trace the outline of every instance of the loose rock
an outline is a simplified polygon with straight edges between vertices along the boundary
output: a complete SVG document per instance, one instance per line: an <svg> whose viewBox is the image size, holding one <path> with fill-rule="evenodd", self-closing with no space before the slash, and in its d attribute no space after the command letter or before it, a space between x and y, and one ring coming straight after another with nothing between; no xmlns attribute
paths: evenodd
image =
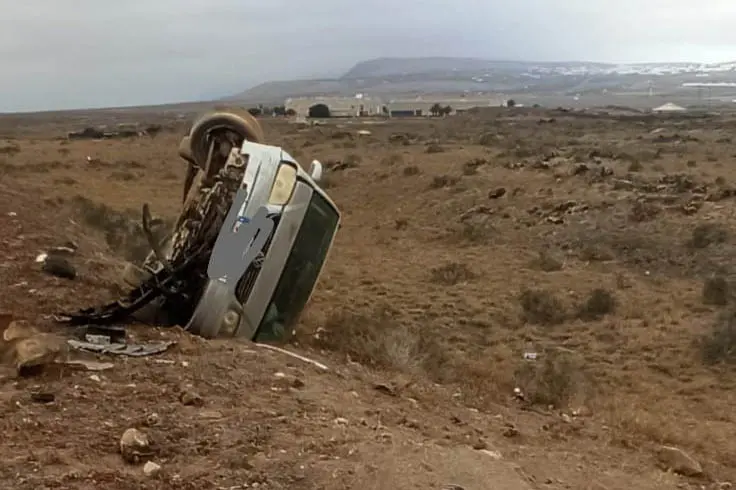
<svg viewBox="0 0 736 490"><path fill-rule="evenodd" d="M151 477L155 476L160 473L161 469L160 465L154 462L150 461L147 461L143 467L143 471L146 476Z"/></svg>
<svg viewBox="0 0 736 490"><path fill-rule="evenodd" d="M189 388L185 388L180 394L179 398L181 403L188 406L203 406L204 402L203 398L196 392Z"/></svg>
<svg viewBox="0 0 736 490"><path fill-rule="evenodd" d="M123 434L120 441L120 451L123 458L127 463L136 464L146 457L152 455L151 443L147 435L135 428L128 428Z"/></svg>
<svg viewBox="0 0 736 490"><path fill-rule="evenodd" d="M501 197L505 195L506 193L506 189L502 187L499 187L499 188L489 191L488 196L489 199L496 199Z"/></svg>
<svg viewBox="0 0 736 490"><path fill-rule="evenodd" d="M74 267L67 259L59 255L48 255L43 259L42 266L42 270L47 273L59 277L69 279L75 279L77 275L76 269Z"/></svg>
<svg viewBox="0 0 736 490"><path fill-rule="evenodd" d="M61 359L68 350L63 338L48 333L40 333L26 322L21 320L10 321L3 332L0 344L0 356L5 364L14 366L19 376L35 372L41 367Z"/></svg>

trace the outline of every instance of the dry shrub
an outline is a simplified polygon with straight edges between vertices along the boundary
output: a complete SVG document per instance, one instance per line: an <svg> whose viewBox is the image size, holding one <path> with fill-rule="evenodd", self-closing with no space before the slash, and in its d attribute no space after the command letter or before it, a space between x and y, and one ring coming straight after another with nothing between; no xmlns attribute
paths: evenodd
<svg viewBox="0 0 736 490"><path fill-rule="evenodd" d="M536 269L546 272L560 271L563 267L563 261L557 257L552 252L545 250L539 252L538 257L531 262L530 267Z"/></svg>
<svg viewBox="0 0 736 490"><path fill-rule="evenodd" d="M616 299L610 291L602 288L597 288L590 292L589 296L585 301L578 309L577 317L588 321L600 319L606 315L614 312L616 308Z"/></svg>
<svg viewBox="0 0 736 490"><path fill-rule="evenodd" d="M438 144L429 144L426 148L426 153L431 154L441 153L445 152L445 148Z"/></svg>
<svg viewBox="0 0 736 490"><path fill-rule="evenodd" d="M636 400L629 397L616 397L612 400L604 400L594 411L601 414L610 428L611 443L629 449L650 449L653 443L681 448L700 461L708 474L723 474L722 471L734 467L734 441L723 417L718 417L718 422L703 416L701 412L684 413L672 410L668 398L649 397L642 400ZM724 488L716 484L710 487L703 486L703 488ZM673 398L680 398L673 392Z"/></svg>
<svg viewBox="0 0 736 490"><path fill-rule="evenodd" d="M488 164L488 160L477 158L468 161L463 164L463 171L462 169L464 175L469 176L477 174L478 168L487 164Z"/></svg>
<svg viewBox="0 0 736 490"><path fill-rule="evenodd" d="M392 133L388 139L389 142L395 144L400 144L406 146L412 145L412 141L416 139L415 135L407 133Z"/></svg>
<svg viewBox="0 0 736 490"><path fill-rule="evenodd" d="M728 280L722 276L714 276L705 280L702 291L702 302L707 305L724 306L728 303L730 295L730 290Z"/></svg>
<svg viewBox="0 0 736 490"><path fill-rule="evenodd" d="M397 153L392 154L388 155L383 158L380 163L386 166L391 166L403 163L404 159L402 155Z"/></svg>
<svg viewBox="0 0 736 490"><path fill-rule="evenodd" d="M724 225L716 223L704 223L695 227L692 232L691 238L688 244L690 247L700 249L705 248L711 245L724 243L728 241L729 235L728 229Z"/></svg>
<svg viewBox="0 0 736 490"><path fill-rule="evenodd" d="M77 180L73 178L68 176L58 178L54 179L54 183L59 185L63 185L67 186L76 184Z"/></svg>
<svg viewBox="0 0 736 490"><path fill-rule="evenodd" d="M492 146L497 140L496 135L497 134L488 132L483 134L479 137L478 144L484 146Z"/></svg>
<svg viewBox="0 0 736 490"><path fill-rule="evenodd" d="M483 222L473 223L465 222L458 226L451 226L449 232L453 242L469 245L482 245L486 244L497 235L497 229L489 222Z"/></svg>
<svg viewBox="0 0 736 490"><path fill-rule="evenodd" d="M47 173L58 170L63 169L70 168L71 164L62 162L57 160L51 161L46 161L35 163L28 163L20 167L25 171L33 173Z"/></svg>
<svg viewBox="0 0 736 490"><path fill-rule="evenodd" d="M129 160L125 161L120 161L116 162L116 166L121 167L119 168L140 169L145 169L146 165L135 160Z"/></svg>
<svg viewBox="0 0 736 490"><path fill-rule="evenodd" d="M85 225L102 232L107 244L113 252L121 254L124 259L139 264L143 261L150 251L150 247L142 229L138 213L133 211L121 212L111 208L103 203L97 203L83 196L77 195L72 200L72 205L83 221ZM172 223L156 219L154 233L160 240L172 227Z"/></svg>
<svg viewBox="0 0 736 490"><path fill-rule="evenodd" d="M458 183L459 179L458 177L445 175L435 176L432 180L430 184L430 189L438 189L452 186Z"/></svg>
<svg viewBox="0 0 736 490"><path fill-rule="evenodd" d="M408 166L403 169L403 175L406 176L415 176L419 174L420 172L419 168L416 166Z"/></svg>
<svg viewBox="0 0 736 490"><path fill-rule="evenodd" d="M386 308L379 307L369 315L357 314L346 311L337 312L329 316L324 326L325 331L316 341L319 347L348 356L350 360L372 367L413 373L428 374L439 371L449 361L446 351L420 327L414 327L403 325L395 319L395 313Z"/></svg>
<svg viewBox="0 0 736 490"><path fill-rule="evenodd" d="M559 324L565 321L567 317L567 312L563 303L552 293L548 291L535 289L524 289L519 296L519 301L522 308L522 319L530 324L553 325Z"/></svg>
<svg viewBox="0 0 736 490"><path fill-rule="evenodd" d="M127 171L115 171L110 174L110 178L113 180L122 181L132 181L137 179L138 177L137 175L131 172Z"/></svg>
<svg viewBox="0 0 736 490"><path fill-rule="evenodd" d="M701 353L704 363L711 365L721 363L736 364L736 309L730 308L719 315L714 324L711 331L708 335L701 339Z"/></svg>
<svg viewBox="0 0 736 490"><path fill-rule="evenodd" d="M629 215L629 219L635 222L643 222L650 221L658 215L660 211L658 207L650 203L639 201L635 201L632 205Z"/></svg>
<svg viewBox="0 0 736 490"><path fill-rule="evenodd" d="M664 445L685 446L688 441L679 434L677 428L673 428L671 417L655 409L643 409L634 405L617 400L602 405L599 409L605 416L608 424L613 430L611 436L611 442L619 446L627 448L636 448L642 446L642 442L649 441ZM674 423L681 429L682 422L679 418L675 417L678 421Z"/></svg>
<svg viewBox="0 0 736 490"><path fill-rule="evenodd" d="M448 286L451 286L474 279L476 275L466 264L453 262L432 269L430 273L430 279L432 282Z"/></svg>
<svg viewBox="0 0 736 490"><path fill-rule="evenodd" d="M345 131L336 131L331 134L331 138L334 139L347 139L352 140L353 138L353 134L349 132Z"/></svg>
<svg viewBox="0 0 736 490"><path fill-rule="evenodd" d="M553 350L541 354L536 360L525 361L516 371L514 376L516 385L522 392L526 400L534 405L551 406L555 408L563 408L568 406L575 397L582 394L585 377L582 370L582 362L576 359L571 353Z"/></svg>
<svg viewBox="0 0 736 490"><path fill-rule="evenodd" d="M343 164L345 164L348 168L352 168L357 166L362 162L362 158L360 155L356 154L348 154L343 160Z"/></svg>
<svg viewBox="0 0 736 490"><path fill-rule="evenodd" d="M608 247L601 244L591 243L587 243L582 246L578 256L581 260L591 262L605 262L613 260L615 256L614 252Z"/></svg>
<svg viewBox="0 0 736 490"><path fill-rule="evenodd" d="M5 155L12 156L20 152L22 148L18 144L14 143L5 143L0 145L0 155Z"/></svg>

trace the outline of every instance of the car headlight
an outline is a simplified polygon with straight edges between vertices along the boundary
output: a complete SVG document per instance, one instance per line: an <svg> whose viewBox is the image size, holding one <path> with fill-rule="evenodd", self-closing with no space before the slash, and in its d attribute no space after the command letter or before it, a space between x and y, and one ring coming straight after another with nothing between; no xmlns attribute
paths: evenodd
<svg viewBox="0 0 736 490"><path fill-rule="evenodd" d="M240 316L237 312L233 310L229 310L224 314L222 321L222 325L221 331L227 336L233 336L237 330L238 324L239 326Z"/></svg>
<svg viewBox="0 0 736 490"><path fill-rule="evenodd" d="M297 170L294 166L287 164L281 164L277 173L268 201L268 205L285 205L290 198L296 184L297 176Z"/></svg>

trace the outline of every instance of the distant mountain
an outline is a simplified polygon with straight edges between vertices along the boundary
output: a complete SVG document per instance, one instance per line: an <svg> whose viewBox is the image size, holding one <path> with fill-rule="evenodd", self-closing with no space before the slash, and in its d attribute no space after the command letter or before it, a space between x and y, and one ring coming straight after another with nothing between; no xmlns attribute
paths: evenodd
<svg viewBox="0 0 736 490"><path fill-rule="evenodd" d="M340 77L304 80L266 82L230 97L225 100L249 102L278 103L289 97L310 96L352 96L358 93L368 93L390 98L432 93L492 92L497 93L571 93L591 91L646 91L652 83L674 89L685 83L721 82L736 82L736 62L711 64L689 63L649 63L619 64L573 61L551 62L535 62L443 57L423 57L419 58L379 58L358 63Z"/></svg>
<svg viewBox="0 0 736 490"><path fill-rule="evenodd" d="M379 58L358 63L340 78L344 80L379 77L385 77L413 75L428 75L446 73L488 72L491 71L512 73L526 70L531 64L527 62L519 61L490 60L470 58L436 57L424 57L420 58ZM594 66L602 68L609 65L600 63L565 62L563 63L533 63L537 65L575 67L584 66Z"/></svg>

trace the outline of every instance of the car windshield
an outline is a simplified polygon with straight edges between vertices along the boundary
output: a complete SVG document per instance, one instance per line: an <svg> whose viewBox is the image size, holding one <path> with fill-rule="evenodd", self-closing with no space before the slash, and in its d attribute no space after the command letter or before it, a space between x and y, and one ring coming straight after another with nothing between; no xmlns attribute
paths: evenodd
<svg viewBox="0 0 736 490"><path fill-rule="evenodd" d="M286 262L273 296L255 336L255 341L260 342L280 339L290 332L309 298L324 262L337 226L339 218L333 206L318 193L314 192L296 238L290 255Z"/></svg>

